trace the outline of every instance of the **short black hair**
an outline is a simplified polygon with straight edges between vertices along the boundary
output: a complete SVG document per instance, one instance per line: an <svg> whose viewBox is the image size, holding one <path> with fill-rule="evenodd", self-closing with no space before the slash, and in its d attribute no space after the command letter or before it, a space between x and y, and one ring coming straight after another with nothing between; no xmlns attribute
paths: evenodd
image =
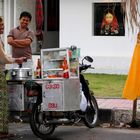
<svg viewBox="0 0 140 140"><path fill-rule="evenodd" d="M23 11L20 15L19 19L21 19L23 17L28 17L30 20L31 22L32 16L29 12L25 11Z"/></svg>

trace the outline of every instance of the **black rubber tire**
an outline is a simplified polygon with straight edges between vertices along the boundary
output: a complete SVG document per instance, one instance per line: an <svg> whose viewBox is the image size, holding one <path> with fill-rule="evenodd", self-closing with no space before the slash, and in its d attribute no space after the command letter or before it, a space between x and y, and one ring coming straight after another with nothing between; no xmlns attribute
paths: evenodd
<svg viewBox="0 0 140 140"><path fill-rule="evenodd" d="M43 112L40 111L41 105L41 103L38 103L38 102L34 104L32 109L32 113L30 115L30 121L29 121L32 132L38 137L42 139L46 139L47 137L47 136L51 135L54 131L56 126L54 124L50 125L45 124L45 122L43 119L43 123L39 122L39 114ZM43 128L45 129L40 129Z"/></svg>
<svg viewBox="0 0 140 140"><path fill-rule="evenodd" d="M98 119L99 111L97 102L94 96L91 96L91 104L90 102L87 108L85 113L84 120L85 125L89 128L93 128L97 125L98 121ZM92 108L91 106L92 103Z"/></svg>

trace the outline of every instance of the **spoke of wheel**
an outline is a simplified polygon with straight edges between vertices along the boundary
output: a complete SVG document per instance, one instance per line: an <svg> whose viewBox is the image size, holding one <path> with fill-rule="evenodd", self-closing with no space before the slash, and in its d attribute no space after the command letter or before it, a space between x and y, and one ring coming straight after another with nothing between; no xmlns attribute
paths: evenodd
<svg viewBox="0 0 140 140"><path fill-rule="evenodd" d="M38 124L37 130L38 129L39 131L39 129L41 125L42 124Z"/></svg>

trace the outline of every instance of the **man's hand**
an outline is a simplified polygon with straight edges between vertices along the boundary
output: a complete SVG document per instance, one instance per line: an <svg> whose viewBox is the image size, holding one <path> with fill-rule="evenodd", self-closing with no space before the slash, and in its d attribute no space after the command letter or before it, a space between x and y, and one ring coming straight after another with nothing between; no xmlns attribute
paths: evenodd
<svg viewBox="0 0 140 140"><path fill-rule="evenodd" d="M25 57L21 57L19 58L15 58L15 62L19 64L21 64L28 59Z"/></svg>

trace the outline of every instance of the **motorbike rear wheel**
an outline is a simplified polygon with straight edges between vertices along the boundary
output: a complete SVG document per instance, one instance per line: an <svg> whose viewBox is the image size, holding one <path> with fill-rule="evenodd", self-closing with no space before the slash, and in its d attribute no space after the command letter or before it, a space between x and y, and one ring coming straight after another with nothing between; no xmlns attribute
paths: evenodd
<svg viewBox="0 0 140 140"><path fill-rule="evenodd" d="M84 120L83 120L85 124L88 128L93 128L97 125L98 119L98 117L99 111L97 102L94 96L91 96L91 102L90 100L86 110L84 118Z"/></svg>
<svg viewBox="0 0 140 140"><path fill-rule="evenodd" d="M38 103L38 102L34 104L32 109L32 113L30 115L30 121L29 121L32 132L38 137L42 139L44 139L48 136L52 134L54 131L56 126L53 124L49 125L51 124L46 124L45 120L46 119L41 116L43 116L43 112L41 110L41 103Z"/></svg>

